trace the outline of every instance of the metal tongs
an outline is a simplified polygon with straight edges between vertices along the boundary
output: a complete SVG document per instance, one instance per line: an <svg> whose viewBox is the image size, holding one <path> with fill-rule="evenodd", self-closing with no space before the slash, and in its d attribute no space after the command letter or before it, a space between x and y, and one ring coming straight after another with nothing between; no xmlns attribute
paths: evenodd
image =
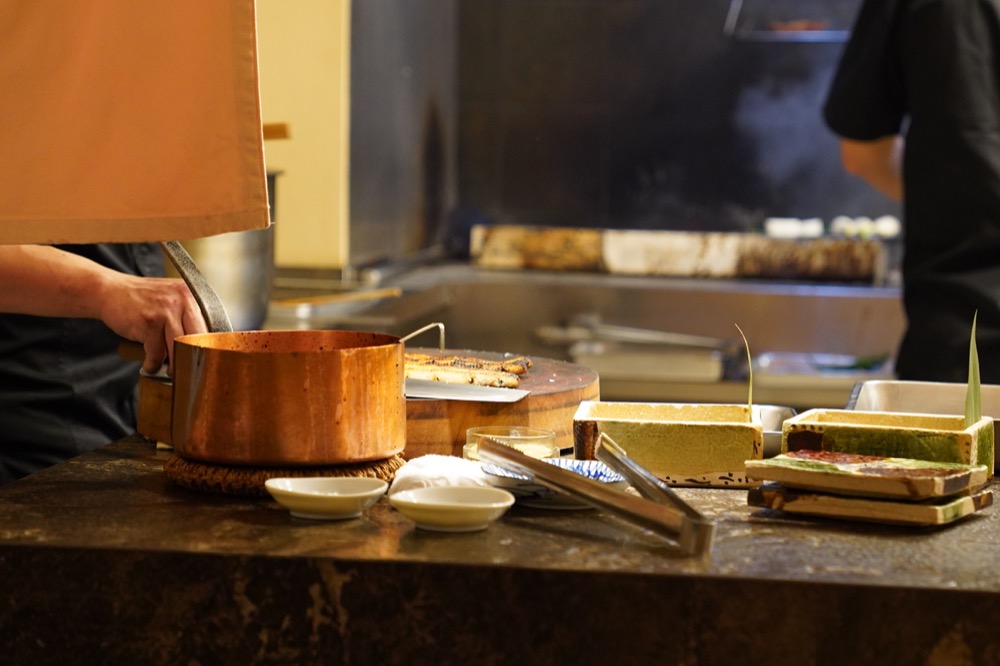
<svg viewBox="0 0 1000 666"><path fill-rule="evenodd" d="M596 456L624 476L643 497L638 497L612 488L593 480L526 455L491 437L484 437L480 440L478 453L481 460L499 465L517 473L531 477L537 482L558 492L563 492L597 508L605 510L627 521L676 541L685 554L703 555L710 552L715 524L687 504L651 473L626 456L620 447L602 432Z"/></svg>
<svg viewBox="0 0 1000 666"><path fill-rule="evenodd" d="M681 526L678 541L685 551L694 554L702 554L710 551L715 529L714 523L682 499L660 479L627 455L625 451L609 436L603 432L598 435L598 445L595 452L597 458L625 477L641 495L651 501L675 508L681 515Z"/></svg>

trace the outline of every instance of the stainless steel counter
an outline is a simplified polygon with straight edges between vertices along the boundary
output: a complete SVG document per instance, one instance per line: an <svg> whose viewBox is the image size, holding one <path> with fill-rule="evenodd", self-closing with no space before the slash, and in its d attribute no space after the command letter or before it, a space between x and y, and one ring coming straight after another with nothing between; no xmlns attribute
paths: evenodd
<svg viewBox="0 0 1000 666"><path fill-rule="evenodd" d="M613 379L601 378L601 394L603 400L630 401L744 404L748 401L747 382L724 381L716 382L679 382ZM801 410L817 407L842 409L848 404L853 384L837 381L831 381L825 385L822 381L803 381L797 384L795 379L781 386L763 387L755 385L753 389L753 400L756 404L781 405Z"/></svg>
<svg viewBox="0 0 1000 666"><path fill-rule="evenodd" d="M863 285L812 284L737 280L687 279L546 271L514 271L488 270L465 264L445 264L411 268L401 273L387 273L385 280L360 289L398 287L402 295L365 302L332 302L304 308L272 307L266 326L274 328L344 328L376 330L404 335L434 320L445 323L448 347L519 353L571 361L568 345L552 344L537 333L544 327L562 326L583 315L614 325L741 341L736 325L745 333L752 352L815 352L864 356L893 355L905 322L898 288ZM742 380L709 383L602 378L602 398L620 400L744 402L747 394ZM754 401L803 407L844 407L854 380L817 376L788 381L755 382ZM323 295L321 287L302 294Z"/></svg>

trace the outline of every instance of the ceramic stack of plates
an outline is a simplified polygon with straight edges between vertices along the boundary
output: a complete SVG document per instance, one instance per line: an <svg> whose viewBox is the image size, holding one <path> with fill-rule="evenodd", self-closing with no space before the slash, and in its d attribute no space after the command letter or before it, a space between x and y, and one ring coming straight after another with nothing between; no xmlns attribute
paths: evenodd
<svg viewBox="0 0 1000 666"><path fill-rule="evenodd" d="M985 487L991 474L986 466L840 453L802 450L784 454L768 459L746 461L748 478L763 483L748 492L748 504L787 514L917 526L935 526L954 522L992 505L993 493Z"/></svg>

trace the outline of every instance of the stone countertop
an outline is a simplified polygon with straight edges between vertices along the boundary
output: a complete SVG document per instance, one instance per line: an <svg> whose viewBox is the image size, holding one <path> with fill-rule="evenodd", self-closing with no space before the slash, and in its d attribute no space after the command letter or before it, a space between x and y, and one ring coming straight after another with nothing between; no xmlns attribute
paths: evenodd
<svg viewBox="0 0 1000 666"><path fill-rule="evenodd" d="M683 557L671 542L598 511L549 511L516 507L484 532L445 534L420 531L383 499L359 519L321 523L296 519L270 499L248 499L202 494L172 486L161 469L169 454L138 438L117 442L0 489L0 574L7 588L0 597L0 641L24 661L57 663L67 655L151 663L310 663L334 654L334 662L420 663L444 659L493 663L614 660L618 663L728 663L733 656L784 663L878 663L885 649L895 649L893 663L924 663L929 657L975 655L975 664L1000 662L1000 515L995 507L944 529L919 529L779 517L749 506L743 490L679 489L680 496L718 522L712 552L704 558ZM45 619L69 614L73 619L64 624Z"/></svg>

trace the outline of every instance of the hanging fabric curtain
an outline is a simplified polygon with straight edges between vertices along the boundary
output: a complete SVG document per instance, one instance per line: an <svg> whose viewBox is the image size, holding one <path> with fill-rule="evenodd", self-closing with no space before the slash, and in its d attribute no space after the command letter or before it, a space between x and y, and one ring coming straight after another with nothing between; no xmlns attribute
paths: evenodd
<svg viewBox="0 0 1000 666"><path fill-rule="evenodd" d="M74 243L156 241L207 236L225 232L265 227L269 224L258 84L255 9L253 0L0 0L0 243Z"/></svg>

